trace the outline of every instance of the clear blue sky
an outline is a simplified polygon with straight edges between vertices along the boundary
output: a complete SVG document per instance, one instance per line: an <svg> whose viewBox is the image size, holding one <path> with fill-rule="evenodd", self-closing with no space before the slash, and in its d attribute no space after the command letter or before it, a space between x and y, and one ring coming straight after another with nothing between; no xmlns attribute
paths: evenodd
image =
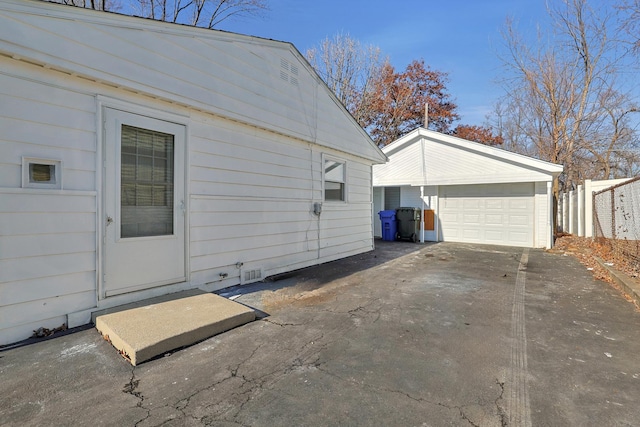
<svg viewBox="0 0 640 427"><path fill-rule="evenodd" d="M423 59L431 68L449 73L449 92L457 102L461 123L481 125L496 99L503 93L495 82L502 72L497 53L503 49L502 29L508 16L514 18L523 29L535 31L536 23L547 20L545 0L373 0L267 0L271 9L261 18L246 18L222 23L218 29L278 40L292 42L303 55L306 50L317 45L325 38L343 32L365 44L370 44L380 47L384 56L388 56L396 69L403 70L413 59Z"/></svg>

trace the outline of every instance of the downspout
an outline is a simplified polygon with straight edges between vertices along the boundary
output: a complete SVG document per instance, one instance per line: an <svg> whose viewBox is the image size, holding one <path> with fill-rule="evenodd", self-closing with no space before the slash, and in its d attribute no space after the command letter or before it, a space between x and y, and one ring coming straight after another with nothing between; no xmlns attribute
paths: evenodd
<svg viewBox="0 0 640 427"><path fill-rule="evenodd" d="M425 234L424 225L425 227L424 218L425 207L424 194L424 187L427 181L426 176L426 168L425 149L424 138L421 138L421 147L422 169L422 183L420 188L422 209L421 210L421 235L420 242L423 243L425 242ZM425 130L428 122L428 104L425 104Z"/></svg>
<svg viewBox="0 0 640 427"><path fill-rule="evenodd" d="M548 233L547 240L546 249L551 249L553 246L554 225L553 216L554 209L553 208L552 181L547 181L547 196L548 204L547 227L547 235Z"/></svg>
<svg viewBox="0 0 640 427"><path fill-rule="evenodd" d="M421 185L420 189L421 197L422 208L421 211L421 235L420 242L423 243L425 242L425 232L424 228L425 224L424 219L425 206L424 197L424 185Z"/></svg>
<svg viewBox="0 0 640 427"><path fill-rule="evenodd" d="M436 234L436 242L440 242L440 229L439 222L440 194L439 196L440 191L440 187L439 184L436 188L436 205L437 209L436 216L434 219L434 223Z"/></svg>

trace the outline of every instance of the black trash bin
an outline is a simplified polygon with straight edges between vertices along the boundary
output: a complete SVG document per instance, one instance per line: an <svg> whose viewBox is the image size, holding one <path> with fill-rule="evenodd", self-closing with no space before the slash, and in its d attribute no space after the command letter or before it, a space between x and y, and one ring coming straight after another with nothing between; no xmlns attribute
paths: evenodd
<svg viewBox="0 0 640 427"><path fill-rule="evenodd" d="M397 229L396 236L397 240L403 239L410 240L415 243L418 239L421 221L421 208L405 207L401 207L396 210Z"/></svg>

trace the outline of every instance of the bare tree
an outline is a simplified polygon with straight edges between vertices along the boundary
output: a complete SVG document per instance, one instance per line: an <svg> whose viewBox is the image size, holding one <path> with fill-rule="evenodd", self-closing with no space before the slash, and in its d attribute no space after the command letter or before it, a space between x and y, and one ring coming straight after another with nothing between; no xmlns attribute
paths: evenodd
<svg viewBox="0 0 640 427"><path fill-rule="evenodd" d="M308 61L323 79L328 86L361 126L367 128L369 117L371 116L372 92L373 83L379 78L384 61L380 58L380 49L372 45L364 46L348 34L338 33L332 38L326 38L320 42L319 46L307 50L305 55Z"/></svg>
<svg viewBox="0 0 640 427"><path fill-rule="evenodd" d="M141 16L157 20L184 24L212 29L222 22L233 17L254 16L259 15L269 9L265 0L129 0Z"/></svg>
<svg viewBox="0 0 640 427"><path fill-rule="evenodd" d="M117 0L44 0L50 2L63 4L73 6L92 9L96 10L111 11L117 11L120 7L120 2Z"/></svg>
<svg viewBox="0 0 640 427"><path fill-rule="evenodd" d="M629 140L629 128L624 119L631 110L628 97L618 91L618 70L616 66L620 64L620 45L610 34L613 8L593 10L586 0L563 0L557 8L548 10L556 29L553 34L540 35L533 47L522 39L512 22L508 22L504 35L508 52L505 63L511 72L510 78L505 79L506 96L500 118L503 129L508 126L511 132L508 138L517 138L517 143L506 139L506 145L551 162L563 164L564 171L559 184L554 185L554 195L558 195L560 187L570 188L586 177L585 173L595 174L594 162L598 164L598 175L610 175L621 143Z"/></svg>
<svg viewBox="0 0 640 427"><path fill-rule="evenodd" d="M207 28L214 28L227 19L232 18L251 16L256 16L268 10L267 0L44 0L54 2L98 10L111 11L123 10L130 11L137 15L156 20Z"/></svg>
<svg viewBox="0 0 640 427"><path fill-rule="evenodd" d="M456 112L457 106L449 95L446 86L448 79L447 73L431 69L421 60L413 60L404 71L397 71L387 59L381 59L380 48L373 46L364 46L347 34L338 34L331 39L327 38L320 43L319 47L308 50L306 56L310 63L359 124L367 131L374 141L380 145L385 145L419 126L424 124L424 105L429 104L429 127L442 132L449 132L451 124L459 118Z"/></svg>

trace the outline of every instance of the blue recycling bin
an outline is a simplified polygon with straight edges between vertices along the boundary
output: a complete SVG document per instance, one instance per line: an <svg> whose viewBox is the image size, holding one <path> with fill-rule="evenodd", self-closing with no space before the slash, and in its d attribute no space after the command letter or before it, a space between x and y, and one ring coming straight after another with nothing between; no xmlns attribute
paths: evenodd
<svg viewBox="0 0 640 427"><path fill-rule="evenodd" d="M382 239L385 241L395 241L397 231L396 212L395 210L385 210L379 212L380 219L382 224Z"/></svg>

